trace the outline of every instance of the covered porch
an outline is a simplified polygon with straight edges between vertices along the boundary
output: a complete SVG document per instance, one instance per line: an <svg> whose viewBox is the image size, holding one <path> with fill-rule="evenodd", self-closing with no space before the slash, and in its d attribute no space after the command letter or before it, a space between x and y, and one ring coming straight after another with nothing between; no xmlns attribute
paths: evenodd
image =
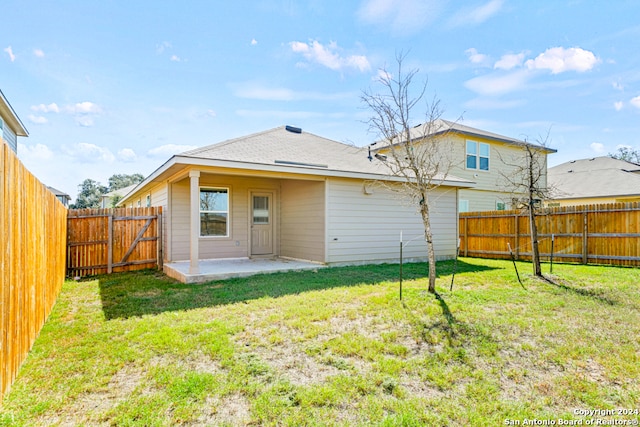
<svg viewBox="0 0 640 427"><path fill-rule="evenodd" d="M217 280L223 280L231 278L244 277L259 274L293 271L312 270L326 267L326 265L315 262L284 258L235 258L219 259L199 260L197 273L190 272L191 261L181 261L165 263L163 267L165 274L184 283L200 283Z"/></svg>

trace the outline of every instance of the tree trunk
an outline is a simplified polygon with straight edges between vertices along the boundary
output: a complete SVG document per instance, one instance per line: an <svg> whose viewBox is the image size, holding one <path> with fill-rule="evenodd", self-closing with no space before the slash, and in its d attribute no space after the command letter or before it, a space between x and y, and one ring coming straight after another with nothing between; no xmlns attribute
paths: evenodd
<svg viewBox="0 0 640 427"><path fill-rule="evenodd" d="M530 200L529 211L530 229L531 233L532 247L532 257L533 269L534 275L540 277L542 276L539 251L538 238L537 225L535 219L535 210L533 204L533 200Z"/></svg>
<svg viewBox="0 0 640 427"><path fill-rule="evenodd" d="M436 265L435 252L433 242L433 236L431 228L427 195L423 193L423 202L421 208L421 214L425 231L425 239L427 244L429 276L429 284L428 291L435 294L436 292L435 286L436 282Z"/></svg>

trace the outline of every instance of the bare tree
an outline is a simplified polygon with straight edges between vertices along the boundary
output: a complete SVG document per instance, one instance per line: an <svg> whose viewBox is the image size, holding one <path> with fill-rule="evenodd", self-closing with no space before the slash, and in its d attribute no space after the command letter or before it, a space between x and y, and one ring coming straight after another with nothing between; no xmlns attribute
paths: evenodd
<svg viewBox="0 0 640 427"><path fill-rule="evenodd" d="M634 149L630 147L625 146L619 147L616 153L609 153L608 156L615 159L622 160L637 164L640 164L640 150Z"/></svg>
<svg viewBox="0 0 640 427"><path fill-rule="evenodd" d="M549 137L548 132L545 138L539 138L536 145L529 143L525 140L521 145L522 153L510 159L505 159L500 155L501 161L510 167L510 172L501 174L508 188L512 194L512 199L516 209L522 209L526 211L529 219L532 250L532 256L533 272L535 276L543 277L541 269L537 226L536 217L543 205L543 201L549 199L553 192L553 188L547 183L547 168L546 155L549 150L547 145Z"/></svg>
<svg viewBox="0 0 640 427"><path fill-rule="evenodd" d="M419 88L416 95L412 95L413 81L418 72L417 68L405 73L402 66L406 55L401 53L396 56L397 66L396 77L384 69L377 82L383 86L383 94L364 91L361 98L372 114L368 121L370 131L377 135L379 139L375 144L375 159L385 165L390 175L403 178L399 185L385 185L392 190L398 192L418 208L423 223L429 263L429 291L435 294L436 261L431 220L432 205L431 192L445 181L452 164L450 158L452 151L445 146L448 142L446 136L448 128L440 118L442 114L439 100L435 98L430 102L424 101L427 85L427 81ZM416 126L412 123L412 117L417 108L421 108L423 101L425 109L424 123Z"/></svg>

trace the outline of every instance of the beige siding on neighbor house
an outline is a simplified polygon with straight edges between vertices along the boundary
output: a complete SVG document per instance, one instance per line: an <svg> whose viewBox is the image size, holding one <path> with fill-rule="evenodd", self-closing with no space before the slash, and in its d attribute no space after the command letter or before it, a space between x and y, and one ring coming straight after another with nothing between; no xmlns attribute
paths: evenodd
<svg viewBox="0 0 640 427"><path fill-rule="evenodd" d="M619 203L636 202L640 201L640 196L630 196L626 197L612 197L590 198L562 199L549 200L546 204L546 206L553 207L576 206L587 205L600 204Z"/></svg>
<svg viewBox="0 0 640 427"><path fill-rule="evenodd" d="M325 181L305 181L283 180L281 187L281 218L280 255L282 256L321 262L325 262Z"/></svg>
<svg viewBox="0 0 640 427"><path fill-rule="evenodd" d="M426 244L424 240L424 230L420 216L415 206L409 206L399 198L398 194L378 185L368 186L372 194L365 194L363 181L352 179L328 179L328 230L327 234L328 256L327 262L333 264L397 261L399 257L399 238L402 230L404 242L415 239L404 247L404 259L426 259ZM432 192L432 223L436 256L440 259L452 258L455 254L457 238L456 189L444 187Z"/></svg>
<svg viewBox="0 0 640 427"><path fill-rule="evenodd" d="M199 259L207 259L249 257L249 200L251 191L272 192L274 207L274 251L277 256L279 249L278 229L280 180L264 178L235 177L224 175L215 175L202 172L200 178L200 187L228 188L230 197L229 210L229 237L199 237ZM189 215L190 203L190 188L188 179L184 179L172 184L171 193L171 261L189 260L190 255L190 219Z"/></svg>
<svg viewBox="0 0 640 427"><path fill-rule="evenodd" d="M449 174L475 183L474 188L461 190L460 199L469 201L469 211L496 210L495 204L497 200L504 200L510 204L505 207L509 210L513 192L504 176L511 176L520 164L525 164L525 151L520 147L512 144L504 143L480 137L475 137L453 134L437 140L441 164L451 163L451 169ZM477 169L466 169L466 141L486 143L490 145L489 164L489 170L485 171ZM546 187L546 166L542 185ZM546 162L546 154L542 153L544 157Z"/></svg>

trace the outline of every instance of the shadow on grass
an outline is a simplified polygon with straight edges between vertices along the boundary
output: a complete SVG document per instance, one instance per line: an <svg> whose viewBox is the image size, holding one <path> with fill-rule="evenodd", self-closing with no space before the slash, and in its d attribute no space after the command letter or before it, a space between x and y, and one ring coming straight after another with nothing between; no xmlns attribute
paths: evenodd
<svg viewBox="0 0 640 427"><path fill-rule="evenodd" d="M435 294L426 294L425 299L433 295L435 299L440 306L442 313L442 317L434 319L430 318L428 322L415 313L407 304L402 302L408 316L421 337L422 341L426 343L431 343L435 338L436 342L440 341L436 336L443 336L446 340L447 344L449 348L462 348L479 343L486 345L497 344L495 339L491 334L481 330L473 325L466 324L455 317L449 307L444 297L440 294L436 292Z"/></svg>
<svg viewBox="0 0 640 427"><path fill-rule="evenodd" d="M546 276L542 276L540 280L564 290L581 296L591 298L603 303L613 306L619 304L619 302L606 296L602 295L598 292L594 290L574 287L562 282L559 278L553 278Z"/></svg>
<svg viewBox="0 0 640 427"><path fill-rule="evenodd" d="M381 264L364 266L327 268L310 271L264 274L249 277L210 282L203 284L183 284L152 270L116 274L98 277L103 311L106 319L126 318L151 314L246 302L265 297L276 297L332 288L374 284L399 280L399 264ZM411 263L403 265L403 280L412 280L428 277L428 263ZM457 272L477 272L493 268L458 261ZM438 272L442 275L450 274L453 268L453 261L438 262Z"/></svg>

